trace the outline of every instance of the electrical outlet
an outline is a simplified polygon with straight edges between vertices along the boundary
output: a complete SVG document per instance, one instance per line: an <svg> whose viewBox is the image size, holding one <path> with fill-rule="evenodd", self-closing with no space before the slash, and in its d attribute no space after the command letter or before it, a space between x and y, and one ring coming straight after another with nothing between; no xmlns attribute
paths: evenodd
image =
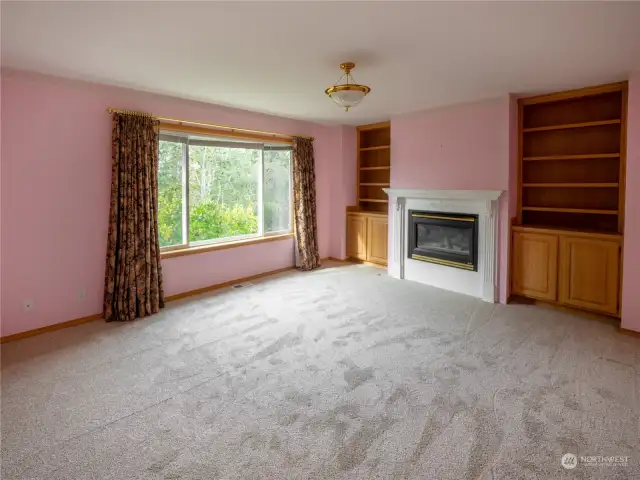
<svg viewBox="0 0 640 480"><path fill-rule="evenodd" d="M84 289L80 289L77 294L77 298L78 302L82 302L85 300L86 296L86 290Z"/></svg>
<svg viewBox="0 0 640 480"><path fill-rule="evenodd" d="M28 299L23 302L23 307L25 311L29 311L33 309L35 306L35 301L32 299Z"/></svg>

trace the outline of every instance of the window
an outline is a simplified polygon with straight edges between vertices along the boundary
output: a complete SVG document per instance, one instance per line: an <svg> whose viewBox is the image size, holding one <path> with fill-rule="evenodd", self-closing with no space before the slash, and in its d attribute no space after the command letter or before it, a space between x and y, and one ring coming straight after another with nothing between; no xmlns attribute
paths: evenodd
<svg viewBox="0 0 640 480"><path fill-rule="evenodd" d="M291 232L291 147L286 147L213 138L161 134L159 145L159 174L158 179L159 195L158 228L161 247L168 248L195 246L212 243L286 233Z"/></svg>

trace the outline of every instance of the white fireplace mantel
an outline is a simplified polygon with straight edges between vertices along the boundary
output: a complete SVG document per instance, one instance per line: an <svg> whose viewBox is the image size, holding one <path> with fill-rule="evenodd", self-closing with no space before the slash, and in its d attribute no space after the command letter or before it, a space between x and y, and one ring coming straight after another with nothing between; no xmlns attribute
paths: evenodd
<svg viewBox="0 0 640 480"><path fill-rule="evenodd" d="M382 189L391 197L399 198L436 199L467 200L481 200L488 201L497 200L503 192L502 190L435 190L413 189L391 188Z"/></svg>
<svg viewBox="0 0 640 480"><path fill-rule="evenodd" d="M384 188L390 199L389 222L388 272L392 277L416 281L441 288L475 296L489 302L498 302L498 270L497 266L498 252L498 200L503 190L439 190L392 188ZM418 210L474 214L478 215L478 271L464 270L407 258L408 240L408 226L407 215L409 210Z"/></svg>

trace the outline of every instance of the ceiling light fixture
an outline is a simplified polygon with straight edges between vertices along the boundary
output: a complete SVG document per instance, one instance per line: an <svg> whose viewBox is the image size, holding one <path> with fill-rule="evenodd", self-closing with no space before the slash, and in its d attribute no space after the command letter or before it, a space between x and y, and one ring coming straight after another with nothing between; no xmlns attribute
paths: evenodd
<svg viewBox="0 0 640 480"><path fill-rule="evenodd" d="M355 67L355 63L351 62L340 63L340 68L345 72L334 86L330 87L325 90L325 94L329 96L337 105L344 107L346 111L359 104L366 95L371 91L370 87L353 83L353 78L350 73ZM346 83L341 84L339 83L346 75Z"/></svg>

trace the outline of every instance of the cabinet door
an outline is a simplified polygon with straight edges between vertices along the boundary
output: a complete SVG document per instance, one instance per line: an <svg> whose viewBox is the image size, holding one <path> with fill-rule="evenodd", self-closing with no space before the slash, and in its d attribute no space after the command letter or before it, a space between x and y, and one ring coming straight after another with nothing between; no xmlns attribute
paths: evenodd
<svg viewBox="0 0 640 480"><path fill-rule="evenodd" d="M619 244L613 241L572 237L561 237L560 244L560 278L559 299L561 303L590 310L612 314L618 314L619 255Z"/></svg>
<svg viewBox="0 0 640 480"><path fill-rule="evenodd" d="M347 256L350 257L362 260L366 260L367 253L366 250L366 235L367 237L366 228L367 228L366 217L361 215L347 215Z"/></svg>
<svg viewBox="0 0 640 480"><path fill-rule="evenodd" d="M385 265L387 264L388 251L388 219L384 217L372 216L367 218L367 259L368 261Z"/></svg>
<svg viewBox="0 0 640 480"><path fill-rule="evenodd" d="M513 292L538 299L555 301L557 297L557 280L558 270L557 266L558 256L558 237L553 235L537 234L525 232L514 232L513 241Z"/></svg>

